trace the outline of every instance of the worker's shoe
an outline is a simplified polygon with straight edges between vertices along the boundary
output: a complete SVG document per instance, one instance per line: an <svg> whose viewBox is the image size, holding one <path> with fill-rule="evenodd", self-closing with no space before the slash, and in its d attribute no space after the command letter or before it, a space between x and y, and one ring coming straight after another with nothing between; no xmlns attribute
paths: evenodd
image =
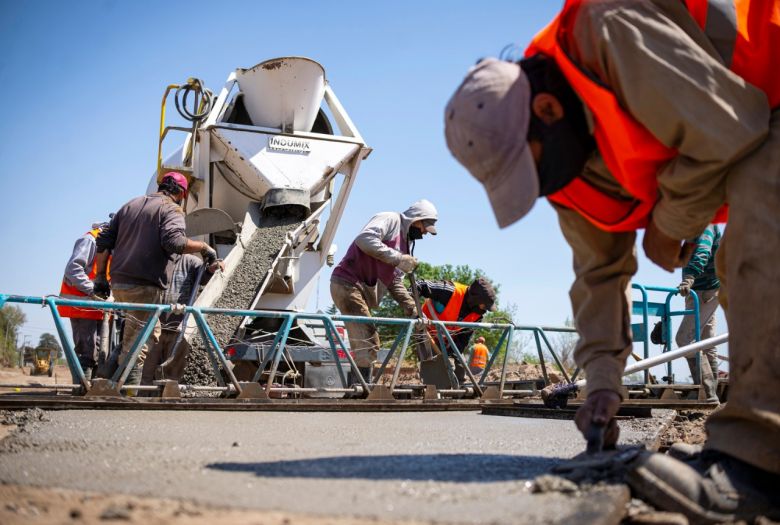
<svg viewBox="0 0 780 525"><path fill-rule="evenodd" d="M131 386L140 385L141 381L141 370L137 364L133 366L133 367L129 373L124 384L124 385ZM139 391L135 389L129 389L125 391L126 395L130 397L134 397L138 396Z"/></svg>
<svg viewBox="0 0 780 525"><path fill-rule="evenodd" d="M687 463L666 455L646 452L640 456L629 471L627 481L636 495L662 510L682 513L688 517L691 523L718 523L745 520L750 522L760 516L780 520L780 475L767 472L728 455L712 450L706 450Z"/></svg>

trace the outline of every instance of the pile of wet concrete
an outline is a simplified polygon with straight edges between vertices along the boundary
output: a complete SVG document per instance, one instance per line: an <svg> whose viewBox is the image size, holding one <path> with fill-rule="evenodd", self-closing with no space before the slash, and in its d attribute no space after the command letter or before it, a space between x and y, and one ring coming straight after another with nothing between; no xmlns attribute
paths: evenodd
<svg viewBox="0 0 780 525"><path fill-rule="evenodd" d="M288 232L294 231L302 221L296 217L270 217L263 217L257 229L246 248L241 262L234 272L218 300L212 306L216 308L235 309L249 309L271 266L284 244ZM191 339L192 349L188 358L186 368L179 383L183 384L209 386L217 384L217 382L205 343L199 333ZM209 314L205 317L221 348L225 347L231 340L242 320L239 316Z"/></svg>

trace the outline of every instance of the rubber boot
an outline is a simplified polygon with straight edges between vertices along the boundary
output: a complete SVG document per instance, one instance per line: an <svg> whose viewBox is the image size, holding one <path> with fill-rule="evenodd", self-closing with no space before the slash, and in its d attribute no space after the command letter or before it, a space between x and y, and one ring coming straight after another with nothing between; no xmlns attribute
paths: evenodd
<svg viewBox="0 0 780 525"><path fill-rule="evenodd" d="M89 385L93 376L93 367L89 365L86 366L82 365L83 372L86 380ZM77 396L83 396L86 392L86 388L82 385L72 389L72 395ZM80 381L74 377L73 382L74 384Z"/></svg>

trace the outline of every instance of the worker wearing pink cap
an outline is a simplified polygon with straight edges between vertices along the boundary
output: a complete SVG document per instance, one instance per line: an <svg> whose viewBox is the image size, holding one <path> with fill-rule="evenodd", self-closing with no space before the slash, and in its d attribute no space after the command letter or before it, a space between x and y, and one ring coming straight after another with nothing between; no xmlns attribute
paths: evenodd
<svg viewBox="0 0 780 525"><path fill-rule="evenodd" d="M164 294L169 285L174 264L179 254L200 253L206 263L210 265L217 261L216 251L204 242L188 239L185 233L184 213L181 206L187 196L188 182L185 176L177 172L169 172L163 176L156 193L135 198L121 207L112 220L108 228L103 229L97 239L97 274L94 281L94 294L107 296L112 292L116 302L160 304ZM125 325L122 341L122 351L119 357L120 365L129 353L136 338L151 315L149 311L129 311ZM148 341L143 347L136 363L126 381L130 385L139 384L141 377L141 368L150 345ZM110 273L111 277L110 288L106 275L107 259L110 251L112 257ZM158 341L160 334L159 321L154 329L151 344Z"/></svg>

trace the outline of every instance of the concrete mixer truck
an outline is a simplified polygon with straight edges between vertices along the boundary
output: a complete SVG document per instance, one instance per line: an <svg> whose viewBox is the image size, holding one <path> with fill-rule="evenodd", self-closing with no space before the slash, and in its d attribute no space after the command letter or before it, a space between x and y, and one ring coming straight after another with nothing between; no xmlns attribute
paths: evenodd
<svg viewBox="0 0 780 525"><path fill-rule="evenodd" d="M195 302L195 306L240 309L303 311L314 293L321 268L332 261L335 250L333 240L362 161L371 153L328 82L321 64L304 57L282 57L232 72L216 97L199 80L189 79L185 84L169 86L163 98L157 168L147 190L153 193L165 172L178 170L188 178L190 190L184 205L188 236L208 242L225 261L225 270L209 281ZM211 315L208 322L225 354L234 364L233 372L240 381L253 378L269 344L281 323L280 319L231 317ZM275 382L291 375L299 386L331 385L336 377L329 353L321 350L315 327L300 323L291 330L287 351L288 366L296 369L293 375L281 365L277 377L262 379ZM196 325L191 319L184 333L192 349L190 366L210 369ZM177 109L190 126L165 126L166 101L173 92ZM163 158L163 143L173 131L183 132L184 140L174 153Z"/></svg>

